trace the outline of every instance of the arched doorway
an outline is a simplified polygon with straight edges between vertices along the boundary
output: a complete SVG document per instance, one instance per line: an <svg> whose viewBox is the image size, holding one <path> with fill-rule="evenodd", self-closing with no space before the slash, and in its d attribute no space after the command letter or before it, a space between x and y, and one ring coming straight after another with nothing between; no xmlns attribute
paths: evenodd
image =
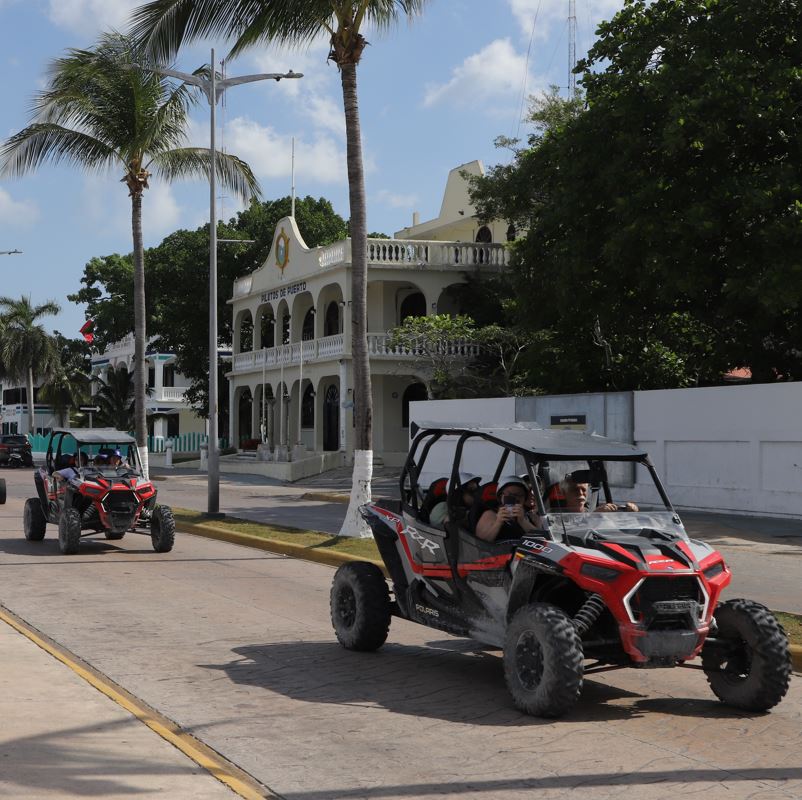
<svg viewBox="0 0 802 800"><path fill-rule="evenodd" d="M402 324L407 317L421 317L426 316L426 301L424 295L420 292L416 292L405 297L401 304L399 312L399 323Z"/></svg>
<svg viewBox="0 0 802 800"><path fill-rule="evenodd" d="M323 411L323 449L326 451L336 451L340 449L339 434L339 392L338 387L334 384L330 384L326 390L324 398Z"/></svg>
<svg viewBox="0 0 802 800"><path fill-rule="evenodd" d="M239 423L239 433L237 445L241 446L242 442L253 438L252 423L252 418L253 398L250 389L246 387L242 389L238 401Z"/></svg>
<svg viewBox="0 0 802 800"><path fill-rule="evenodd" d="M309 309L305 314L302 326L301 337L301 341L309 341L315 338L314 324L315 320L315 309Z"/></svg>
<svg viewBox="0 0 802 800"><path fill-rule="evenodd" d="M406 428L409 427L409 406L410 402L415 401L426 400L428 396L426 388L423 383L418 382L409 385L405 390L402 399L402 427Z"/></svg>
<svg viewBox="0 0 802 800"><path fill-rule="evenodd" d="M340 323L339 304L333 300L327 305L324 320L324 336L330 336L340 333Z"/></svg>
<svg viewBox="0 0 802 800"><path fill-rule="evenodd" d="M492 243L492 233L489 227L483 224L478 230L475 239L476 243L480 243L487 244Z"/></svg>

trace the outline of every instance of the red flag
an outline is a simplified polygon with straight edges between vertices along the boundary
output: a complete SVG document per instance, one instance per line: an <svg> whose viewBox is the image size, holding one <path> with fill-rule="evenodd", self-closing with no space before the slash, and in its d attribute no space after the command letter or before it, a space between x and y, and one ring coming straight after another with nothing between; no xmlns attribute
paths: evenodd
<svg viewBox="0 0 802 800"><path fill-rule="evenodd" d="M94 334L92 333L92 329L94 324L94 320L89 318L84 324L79 331L83 336L86 342L91 344L94 340Z"/></svg>

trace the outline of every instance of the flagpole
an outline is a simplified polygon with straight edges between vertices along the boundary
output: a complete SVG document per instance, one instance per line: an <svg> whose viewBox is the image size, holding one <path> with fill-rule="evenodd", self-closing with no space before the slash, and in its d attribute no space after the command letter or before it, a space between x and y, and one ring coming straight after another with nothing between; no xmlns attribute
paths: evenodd
<svg viewBox="0 0 802 800"><path fill-rule="evenodd" d="M291 217L295 219L295 137L292 137L291 158Z"/></svg>

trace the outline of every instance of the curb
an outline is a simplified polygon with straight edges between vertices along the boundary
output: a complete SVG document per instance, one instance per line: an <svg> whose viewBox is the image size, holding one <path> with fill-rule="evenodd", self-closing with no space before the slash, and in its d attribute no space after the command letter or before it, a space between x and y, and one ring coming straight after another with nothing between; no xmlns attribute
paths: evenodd
<svg viewBox="0 0 802 800"><path fill-rule="evenodd" d="M330 492L307 492L300 496L300 500L341 503L346 504L350 502L350 494Z"/></svg>
<svg viewBox="0 0 802 800"><path fill-rule="evenodd" d="M354 555L294 544L226 530L210 525L199 525L178 522L177 531L207 538L259 549L268 552L337 567L345 563L356 561L365 561L377 565L387 577L387 573L383 562L377 560Z"/></svg>
<svg viewBox="0 0 802 800"><path fill-rule="evenodd" d="M207 538L255 548L268 552L337 567L345 563L356 561L366 561L379 567L386 578L390 578L383 561L342 553L318 549L226 530L209 525L196 525L189 523L179 523L177 529L182 532ZM802 674L802 645L789 645L793 670Z"/></svg>

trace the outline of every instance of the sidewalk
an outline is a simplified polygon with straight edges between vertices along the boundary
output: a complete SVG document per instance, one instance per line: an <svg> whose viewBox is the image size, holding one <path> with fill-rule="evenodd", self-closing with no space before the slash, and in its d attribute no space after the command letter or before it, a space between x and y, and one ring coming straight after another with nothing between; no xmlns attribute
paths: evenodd
<svg viewBox="0 0 802 800"><path fill-rule="evenodd" d="M232 792L171 745L38 646L4 622L0 621L0 717L0 797L27 800L85 797L121 798L135 795L139 798L191 798L198 800L235 797Z"/></svg>

